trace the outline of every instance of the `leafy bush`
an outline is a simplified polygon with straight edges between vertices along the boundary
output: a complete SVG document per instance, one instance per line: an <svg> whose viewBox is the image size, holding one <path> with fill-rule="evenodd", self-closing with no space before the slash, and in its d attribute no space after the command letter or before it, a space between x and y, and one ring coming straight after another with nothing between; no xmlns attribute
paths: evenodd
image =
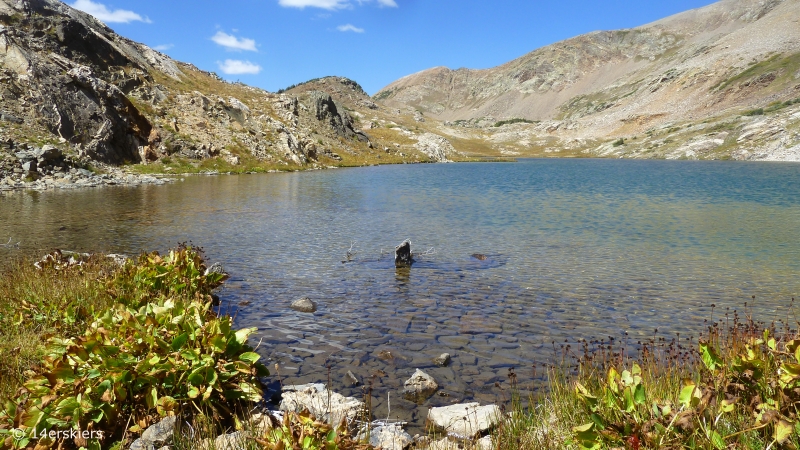
<svg viewBox="0 0 800 450"><path fill-rule="evenodd" d="M670 400L647 394L640 365L634 364L631 370L624 370L621 374L613 367L609 368L606 379L598 380L594 393L579 382L575 386L575 393L586 409L590 422L573 428L574 437L581 449L599 449L606 445L629 445L635 448L687 447L725 449L747 432L750 443L758 442L757 447L797 448L800 425L797 406L800 402L800 339L793 339L780 346L767 330L759 338L753 337L737 352L724 361L716 347L708 342L701 342L698 347L703 370L692 378L686 378Z"/></svg>
<svg viewBox="0 0 800 450"><path fill-rule="evenodd" d="M129 262L116 273L109 286L119 302L129 306L137 307L147 302L160 298L178 298L189 300L210 301L211 290L220 286L227 277L225 274L214 272L207 273L200 251L189 246L182 245L163 258L157 252L140 255L137 261Z"/></svg>
<svg viewBox="0 0 800 450"><path fill-rule="evenodd" d="M623 138L619 138L619 139L613 142L612 144L614 147L618 147L622 145L624 145L624 140Z"/></svg>
<svg viewBox="0 0 800 450"><path fill-rule="evenodd" d="M105 438L123 430L129 417L137 418L132 432L147 425L147 417L171 415L179 411L210 410L217 416L220 412L230 413L230 405L237 401L256 402L263 398L259 378L268 375L267 368L258 362L259 356L246 345L247 338L255 329L233 330L231 317L217 317L213 312L210 290L219 285L225 276L218 273L206 273L199 252L184 245L163 259L157 254L143 255L135 262L128 262L109 283L109 289L118 295L119 304L95 314L95 318L83 335L75 338L53 336L47 341L44 360L36 370L26 373L28 379L14 398L4 404L0 413L0 438L5 438L5 447L26 447L32 437L53 430L103 430ZM79 440L74 445L99 448L99 440ZM64 438L57 442L39 439L39 446L63 445ZM12 429L22 429L26 435L21 439L12 439Z"/></svg>
<svg viewBox="0 0 800 450"><path fill-rule="evenodd" d="M317 421L306 411L301 413L287 412L280 427L270 430L263 437L255 438L257 442L265 448L295 448L329 450L363 450L372 449L370 445L360 443L347 433L347 427L341 427L334 429L331 425Z"/></svg>

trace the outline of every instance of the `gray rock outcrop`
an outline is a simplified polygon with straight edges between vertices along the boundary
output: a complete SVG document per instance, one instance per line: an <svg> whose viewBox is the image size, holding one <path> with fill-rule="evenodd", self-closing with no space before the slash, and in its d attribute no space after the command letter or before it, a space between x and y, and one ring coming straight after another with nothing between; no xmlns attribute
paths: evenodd
<svg viewBox="0 0 800 450"><path fill-rule="evenodd" d="M19 23L0 29L0 62L6 70L3 95L5 110L2 116L21 122L40 123L56 136L82 148L87 155L99 161L111 163L139 162L142 148L147 146L152 126L118 87L108 82L115 67L126 66L146 77L149 70L159 67L177 72L177 67L165 57L141 45L120 37L107 27L89 15L73 9L61 2L50 0L33 0L22 2L1 0L3 14L19 18ZM52 30L52 33L28 33L25 27ZM130 77L127 85L134 86L138 78Z"/></svg>
<svg viewBox="0 0 800 450"><path fill-rule="evenodd" d="M448 140L441 136L431 133L424 133L418 137L418 141L415 145L416 148L433 160L437 162L450 162L450 158L459 154Z"/></svg>
<svg viewBox="0 0 800 450"><path fill-rule="evenodd" d="M346 137L353 137L355 133L350 115L345 111L340 109L329 94L319 91L314 91L310 93L310 99L312 102L312 107L317 120L327 123L333 129L341 136Z"/></svg>

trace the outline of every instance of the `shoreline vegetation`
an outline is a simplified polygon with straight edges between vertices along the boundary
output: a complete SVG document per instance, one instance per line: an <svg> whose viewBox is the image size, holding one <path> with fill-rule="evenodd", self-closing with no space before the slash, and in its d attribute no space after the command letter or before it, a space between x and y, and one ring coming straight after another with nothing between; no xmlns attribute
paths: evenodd
<svg viewBox="0 0 800 450"><path fill-rule="evenodd" d="M192 175L246 174L269 173L298 172L335 169L411 164L435 164L439 162L430 160L406 160L392 161L362 160L351 162L345 162L334 165L323 166L278 165L270 163L262 163L242 164L234 166L222 161L213 161L209 160L194 164L190 161L182 160L170 160L166 163L159 162L129 166L133 173L166 177ZM449 161L454 163L477 162L515 162L517 157L471 156L459 158Z"/></svg>
<svg viewBox="0 0 800 450"><path fill-rule="evenodd" d="M0 192L27 190L40 190L72 189L90 187L117 186L161 185L176 181L177 177L196 175L234 175L268 173L299 172L384 165L419 164L437 163L431 160L398 160L388 161L384 160L360 159L356 161L344 161L335 165L325 166L282 165L254 160L234 165L220 159L197 161L179 158L164 158L164 161L158 161L147 164L136 164L118 167L95 162L83 164L80 170L70 166L70 178L30 177L13 182L5 182L0 172ZM516 162L516 157L478 156L463 156L450 161L455 163L472 162Z"/></svg>
<svg viewBox="0 0 800 450"><path fill-rule="evenodd" d="M131 258L55 251L38 261L19 256L0 273L0 449L120 449L137 448L137 438L172 418L169 440L173 449L373 449L344 424L327 424L303 412L274 417L265 408L262 391L269 372L247 339L254 329L234 330L233 321L211 292L228 278L218 265L206 266L200 249L183 244L163 256L153 253ZM796 449L800 444L800 340L795 316L786 323L762 323L752 316L746 303L744 313L726 311L716 320L712 315L700 337L661 337L656 329L650 338L633 342L626 337L556 345L551 363L531 369L547 380L546 387L523 399L514 369L509 369L507 385L499 386L506 395L502 419L489 435L492 449ZM487 448L475 442L438 441L427 437L416 440L415 448ZM370 411L365 409L361 422L369 422Z"/></svg>

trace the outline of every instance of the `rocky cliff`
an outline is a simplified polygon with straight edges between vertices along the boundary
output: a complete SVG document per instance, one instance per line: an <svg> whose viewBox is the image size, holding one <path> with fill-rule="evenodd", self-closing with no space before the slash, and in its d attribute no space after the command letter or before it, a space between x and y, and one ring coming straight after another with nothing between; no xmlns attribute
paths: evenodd
<svg viewBox="0 0 800 450"><path fill-rule="evenodd" d="M385 151L396 143L373 138L358 126L358 109L370 111L378 107L358 86L357 103L338 95L359 85L349 79L327 78L314 90L297 89L295 93L275 94L241 84L233 84L121 36L91 16L56 0L0 0L0 188L25 186L25 182L38 181L37 187L46 187L89 168L97 172L109 172L116 181L127 179L115 167L132 163L155 164L153 171L287 169L431 160L423 151ZM58 159L26 164L46 146L60 153Z"/></svg>

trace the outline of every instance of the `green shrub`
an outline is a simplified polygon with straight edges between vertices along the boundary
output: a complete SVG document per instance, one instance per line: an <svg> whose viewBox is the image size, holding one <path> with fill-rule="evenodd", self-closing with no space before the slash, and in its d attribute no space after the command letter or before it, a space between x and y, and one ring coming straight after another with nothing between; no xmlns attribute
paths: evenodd
<svg viewBox="0 0 800 450"><path fill-rule="evenodd" d="M513 119L509 119L496 122L493 126L494 127L500 127L504 125L510 124L521 123L529 123L527 124L534 123L534 122L530 120L522 118L511 118Z"/></svg>
<svg viewBox="0 0 800 450"><path fill-rule="evenodd" d="M700 342L698 352L703 368L691 378L684 378L682 384L667 398L654 395L645 388L642 370L637 363L620 374L613 366L608 369L606 378L597 380L593 391L576 382L575 393L586 409L590 422L573 428L574 438L582 449L596 449L627 444L637 448L671 448L678 447L726 449L746 432L749 442L760 442L760 447L796 448L800 427L797 406L800 402L800 339L792 339L780 346L767 329L760 337L751 337L726 358L721 357L718 347L710 342Z"/></svg>
<svg viewBox="0 0 800 450"><path fill-rule="evenodd" d="M374 447L360 442L348 433L346 425L334 429L331 425L317 421L306 411L301 413L287 412L284 416L281 426L268 431L264 436L254 439L265 448L293 448L331 450L368 450Z"/></svg>
<svg viewBox="0 0 800 450"><path fill-rule="evenodd" d="M625 143L623 138L619 138L619 139L613 142L612 144L614 147L618 147L625 144L623 143Z"/></svg>
<svg viewBox="0 0 800 450"><path fill-rule="evenodd" d="M129 261L107 285L120 301L115 306L97 312L83 335L76 337L53 336L46 342L44 359L38 367L26 373L27 380L16 396L0 406L0 439L6 439L5 447L25 448L33 436L54 430L103 430L105 439L124 430L128 417L137 418L132 432L147 424L146 418L208 410L217 415L230 412L236 402L257 402L263 397L259 377L268 375L267 368L258 362L259 356L246 345L247 338L255 329L233 330L231 317L219 317L213 313L210 291L221 284L225 276L218 273L206 273L198 250L183 246L163 258L155 253L141 256L137 261ZM98 439L73 444L100 449ZM13 429L23 429L25 437L14 441L10 435ZM55 443L39 438L38 445L63 445L63 439Z"/></svg>
<svg viewBox="0 0 800 450"><path fill-rule="evenodd" d="M747 111L742 114L744 116L757 116L764 115L764 109L762 108L759 108Z"/></svg>

